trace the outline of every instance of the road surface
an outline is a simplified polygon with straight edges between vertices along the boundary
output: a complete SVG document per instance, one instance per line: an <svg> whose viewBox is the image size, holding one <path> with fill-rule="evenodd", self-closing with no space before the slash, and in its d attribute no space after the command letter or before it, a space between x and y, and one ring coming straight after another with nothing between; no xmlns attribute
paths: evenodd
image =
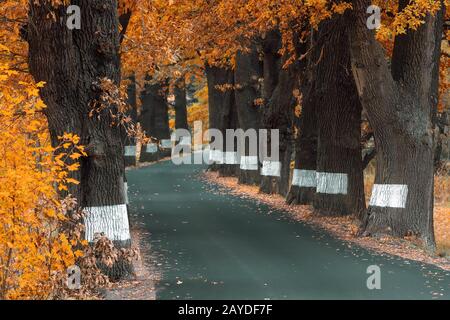
<svg viewBox="0 0 450 320"><path fill-rule="evenodd" d="M144 239L150 243L152 263L162 272L162 279L157 285L157 299L438 299L450 299L450 274L435 267L394 257L379 255L337 239L322 231L292 220L285 214L251 200L217 192L198 178L206 166L190 165L176 166L168 160L149 167L128 171L128 182L130 194L130 211L132 224L150 234ZM381 274L381 289L368 290L367 280L370 276L366 270L371 266L379 266Z"/></svg>

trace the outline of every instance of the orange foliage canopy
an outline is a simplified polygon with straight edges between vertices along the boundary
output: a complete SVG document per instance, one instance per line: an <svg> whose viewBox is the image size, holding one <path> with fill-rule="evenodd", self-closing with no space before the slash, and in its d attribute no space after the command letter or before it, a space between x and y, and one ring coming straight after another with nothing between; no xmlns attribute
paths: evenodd
<svg viewBox="0 0 450 320"><path fill-rule="evenodd" d="M0 63L0 120L2 124L0 131L0 152L2 156L0 163L0 299L31 298L45 299L49 297L55 284L66 273L66 268L74 264L75 260L82 253L73 249L79 242L59 231L61 226L67 219L66 210L70 208L68 200L59 199L58 190L66 190L68 184L77 184L78 182L68 177L70 172L77 170L77 163L67 164L66 159L75 160L84 155L84 149L77 145L79 138L68 133L61 138L61 143L56 149L50 146L46 120L42 113L45 106L39 97L39 88L45 84L35 84L23 81L17 71L11 70L8 64ZM1 46L0 53L4 51L8 48ZM52 156L57 152L58 156Z"/></svg>
<svg viewBox="0 0 450 320"><path fill-rule="evenodd" d="M125 73L136 72L139 79L143 80L147 73L154 74L156 78L176 78L189 73L197 74L206 63L213 65L233 65L235 55L238 50L246 50L250 40L264 37L267 32L274 29L280 30L283 40L283 50L288 50L293 53L293 37L307 38L310 28L316 28L323 20L352 9L350 2L329 0L282 0L278 1L266 0L173 0L169 1L159 0L144 0L133 4L133 15L122 47L124 68ZM441 0L414 0L402 11L398 10L399 0L378 0L373 2L382 8L382 25L377 34L379 41L383 43L389 54L392 50L395 35L404 33L409 29L415 29L422 24L427 13L433 14L440 8ZM441 94L447 93L449 85L447 77L449 64L448 55L443 55L441 63ZM450 14L449 0L443 1L447 9L447 15ZM292 59L299 59L292 53Z"/></svg>

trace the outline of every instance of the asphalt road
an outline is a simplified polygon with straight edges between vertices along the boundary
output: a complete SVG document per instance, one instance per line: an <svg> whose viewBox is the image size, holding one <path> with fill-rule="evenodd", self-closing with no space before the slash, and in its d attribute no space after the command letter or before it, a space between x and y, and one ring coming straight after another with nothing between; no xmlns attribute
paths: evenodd
<svg viewBox="0 0 450 320"><path fill-rule="evenodd" d="M162 272L162 279L157 285L157 299L450 299L450 273L428 265L388 256L382 256L339 240L322 231L289 219L287 215L250 200L217 192L213 187L205 185L197 176L207 167L190 165L176 166L170 162L162 162L149 167L128 171L128 180L130 195L131 223L149 233L145 240L149 242L151 249L151 263ZM379 266L381 274L381 289L368 290L367 285L369 266Z"/></svg>

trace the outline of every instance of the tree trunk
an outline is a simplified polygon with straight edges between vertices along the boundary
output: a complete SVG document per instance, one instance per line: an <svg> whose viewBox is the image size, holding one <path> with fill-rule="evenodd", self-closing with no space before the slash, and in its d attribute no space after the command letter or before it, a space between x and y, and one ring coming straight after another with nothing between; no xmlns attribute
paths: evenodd
<svg viewBox="0 0 450 320"><path fill-rule="evenodd" d="M255 130L258 138L258 130L262 127L261 118L261 106L256 103L257 99L261 99L261 86L260 79L262 79L263 67L256 47L253 47L251 52L247 54L238 51L236 58L235 77L235 94L237 109L239 128L245 131L251 130ZM260 185L260 180L259 165L251 167L246 160L241 162L238 178L240 184L256 185ZM245 157L249 159L258 159L258 152L256 149L256 154L252 154L249 139L245 140L245 150L241 151L240 158Z"/></svg>
<svg viewBox="0 0 450 320"><path fill-rule="evenodd" d="M268 105L264 111L264 120L265 128L269 130L269 138L268 145L273 137L270 133L270 130L279 130L279 160L263 160L263 166L261 170L262 175L260 189L261 192L270 194L275 193L286 196L289 190L290 172L292 157L293 134L292 129L293 113L295 102L292 94L295 84L296 76L291 70L282 70L280 73L280 81ZM277 170L271 170L274 166L280 168ZM264 170L267 165L268 169Z"/></svg>
<svg viewBox="0 0 450 320"><path fill-rule="evenodd" d="M175 97L174 101L175 117L175 129L178 130L189 130L188 120L187 113L187 94L185 81L184 77L176 82L173 89L173 93ZM187 146L191 152L193 147L192 142L192 137L191 139L183 134L180 135L177 130L176 133L176 144L182 146Z"/></svg>
<svg viewBox="0 0 450 320"><path fill-rule="evenodd" d="M186 86L184 78L176 82L174 89L175 101L175 116L176 114L175 123L175 129L189 129L188 123L187 112L187 105Z"/></svg>
<svg viewBox="0 0 450 320"><path fill-rule="evenodd" d="M298 63L299 76L298 79L299 92L301 93L300 116L294 117L294 123L297 129L297 134L295 138L295 160L290 189L286 199L286 204L303 205L312 205L315 196L317 183L316 178L318 128L317 117L317 109L315 91L315 74L317 62L320 58L321 53L316 43L317 32L312 31L308 39L296 43L297 56L303 57Z"/></svg>
<svg viewBox="0 0 450 320"><path fill-rule="evenodd" d="M171 152L171 141L168 114L167 91L166 84L160 83L151 83L148 77L147 81L141 94L142 107L141 108L140 123L142 128L149 137L151 137L153 142L142 148L140 162L152 162L170 156ZM159 146L155 143L158 142Z"/></svg>
<svg viewBox="0 0 450 320"><path fill-rule="evenodd" d="M122 141L125 147L125 152L124 156L125 166L131 166L136 165L136 140L134 137L130 137L128 132L126 128L121 127ZM133 123L137 123L137 95L136 97L137 92L136 79L133 74L129 79L130 83L127 88L128 101L127 101L130 108L126 113L127 116L130 117Z"/></svg>
<svg viewBox="0 0 450 320"><path fill-rule="evenodd" d="M237 115L236 104L234 94L234 74L232 70L224 68L207 66L206 70L208 86L209 114L209 125L210 129L217 129L222 133L223 139L223 143L221 147L211 153L212 157L211 159L214 163L210 166L210 170L217 170L221 176L237 176L238 172L237 156L236 149L237 145L226 139L226 133L227 129L236 129L237 125Z"/></svg>
<svg viewBox="0 0 450 320"><path fill-rule="evenodd" d="M47 117L53 145L59 144L58 137L67 132L79 135L82 143L86 148L88 156L82 159L80 170L73 175L81 183L77 186L72 186L69 191L77 199L80 206L85 209L86 239L92 241L95 233L103 233L119 247L130 247L130 237L127 208L125 204L123 146L119 127L113 125L108 112L117 113L117 105L107 105L97 118L89 116L92 106L104 92L99 83L102 78L108 78L118 87L120 83L119 32L116 0L78 0L71 3L80 7L82 29L70 31L66 25L67 16L65 5L54 9L48 1L30 1L28 38L29 48L29 63L30 71L36 81L45 81L46 85L41 91L41 95L47 106L45 113ZM131 273L131 265L124 261L120 261L107 271L114 279ZM55 19L50 18L51 13L56 14Z"/></svg>
<svg viewBox="0 0 450 320"><path fill-rule="evenodd" d="M323 22L319 28L319 46L322 52L322 57L316 69L316 80L315 85L316 89L318 120L317 186L314 207L318 213L325 215L339 216L353 214L361 218L365 209L364 186L361 143L361 113L362 109L354 80L351 73L350 54L348 43L348 25L350 21L348 13Z"/></svg>
<svg viewBox="0 0 450 320"><path fill-rule="evenodd" d="M306 90L302 90L303 96L301 113L299 121L297 137L295 143L295 165L290 190L286 200L288 204L308 205L312 204L315 196L317 183L316 180L317 148L318 130L317 125L317 116L315 98L312 92L313 88L311 83Z"/></svg>
<svg viewBox="0 0 450 320"><path fill-rule="evenodd" d="M296 85L297 75L296 64L294 63L283 69L283 65L286 61L286 57L281 57L278 53L281 44L281 40L277 32L274 32L269 34L265 42L264 55L264 95L265 105L263 109L263 127L269 131L267 144L270 145L272 137L271 130L279 130L279 159L261 159L262 162L260 191L269 194L276 193L286 196L289 190L290 168L292 153L293 131L292 133L293 115L295 102L293 91Z"/></svg>
<svg viewBox="0 0 450 320"><path fill-rule="evenodd" d="M234 132L237 128L238 124L236 103L235 98L234 89L230 94L229 113L225 118L225 122L229 125L221 130L224 132L224 161L223 165L219 169L219 174L223 177L237 177L239 173L239 169L237 147L237 143L235 139L228 136L227 133L228 130L232 130ZM233 79L234 84L234 75L232 70L229 74L230 79Z"/></svg>
<svg viewBox="0 0 450 320"><path fill-rule="evenodd" d="M365 223L361 230L367 235L385 234L401 237L408 235L414 235L422 239L426 247L433 249L435 245L433 223L433 189L434 185L433 164L434 138L433 133L433 118L437 105L438 98L440 42L443 24L443 9L434 17L428 15L422 25L416 31L408 30L406 34L397 36L395 40L391 72L382 49L375 39L373 32L367 29L365 11L370 1L362 0L353 0L354 20L352 24L351 37L352 67L361 100L373 129L377 151L377 168L375 182ZM407 5L408 1L401 0L400 9Z"/></svg>

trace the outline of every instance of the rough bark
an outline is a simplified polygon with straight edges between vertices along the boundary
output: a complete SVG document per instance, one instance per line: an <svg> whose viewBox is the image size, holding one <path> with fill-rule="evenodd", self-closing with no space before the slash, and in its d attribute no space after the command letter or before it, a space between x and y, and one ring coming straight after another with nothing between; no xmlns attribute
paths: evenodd
<svg viewBox="0 0 450 320"><path fill-rule="evenodd" d="M316 185L311 179L316 174L317 156L317 137L318 133L316 108L315 101L312 90L312 84L306 84L306 90L302 90L303 97L302 104L302 109L298 126L299 131L295 141L295 161L294 174L289 192L286 200L288 204L308 205L313 203L314 198L316 191Z"/></svg>
<svg viewBox="0 0 450 320"><path fill-rule="evenodd" d="M294 146L295 157L294 170L291 181L291 185L286 200L287 204L305 205L309 205L313 203L316 190L317 138L318 134L317 109L315 91L315 73L317 62L320 58L321 53L316 44L317 32L311 31L309 38L296 46L298 56L302 57L299 62L298 88L301 94L301 113L299 118L294 117L294 124L297 129L297 133Z"/></svg>
<svg viewBox="0 0 450 320"><path fill-rule="evenodd" d="M438 69L443 21L443 8L435 17L427 16L424 23L416 31L408 30L406 34L396 36L391 71L383 51L375 39L373 32L367 29L365 11L370 1L364 0L353 0L354 17L351 33L352 67L361 100L373 129L377 151L376 185L400 185L398 192L380 189L374 190L362 231L366 235L387 234L399 237L413 234L423 240L426 247L433 249L435 245L433 225L433 154L434 148L433 125L433 116L437 105ZM408 2L402 0L399 5L402 9Z"/></svg>
<svg viewBox="0 0 450 320"><path fill-rule="evenodd" d="M141 96L142 105L141 107L140 122L141 126L145 133L155 141L160 143L157 154L145 152L141 153L141 162L154 161L171 155L171 150L168 148L162 148L161 143L165 140L171 140L170 133L168 113L167 90L167 84L158 82L154 83L148 78Z"/></svg>
<svg viewBox="0 0 450 320"><path fill-rule="evenodd" d="M290 175L290 167L292 156L293 133L292 128L294 102L292 93L295 85L295 76L291 71L284 70L280 72L280 81L267 107L264 111L264 125L266 129L278 129L280 134L279 147L279 160L281 163L281 172L279 177L271 176L263 176L261 179L260 191L266 193L277 193L286 196L288 192ZM268 145L270 145L271 135L269 130L269 138Z"/></svg>
<svg viewBox="0 0 450 320"><path fill-rule="evenodd" d="M55 147L58 143L58 137L67 132L79 135L81 139L81 144L85 145L88 156L81 160L80 170L72 176L80 181L79 186L71 186L69 192L77 198L80 207L87 208L125 205L123 146L119 127L110 125L112 120L107 114L117 112L117 106L109 104L99 117L89 117L92 104L99 99L103 89L98 85L101 78L111 79L116 85L120 84L119 32L116 0L78 0L70 3L81 7L82 30L69 30L66 25L66 6L53 8L49 1L31 1L30 5L27 37L29 45L29 63L30 71L36 81L45 81L46 85L41 91L41 95L47 106L45 113L48 120L52 143ZM121 261L108 271L114 279L127 274L131 271L129 263ZM130 240L115 241L116 245L126 247L130 246ZM112 221L106 218L103 223L111 225ZM50 10L56 15L55 19L51 18ZM113 212L106 210L105 215L109 216Z"/></svg>
<svg viewBox="0 0 450 320"><path fill-rule="evenodd" d="M237 114L235 98L233 86L234 86L234 72L230 69L211 66L207 66L206 69L208 88L209 118L209 125L210 129L216 129L223 133L223 143L222 152L236 152L236 148L232 148L232 150L227 150L226 129L236 129L237 125ZM239 166L235 164L215 163L210 166L210 170L217 170L221 176L237 176ZM230 87L223 91L225 85Z"/></svg>
<svg viewBox="0 0 450 320"><path fill-rule="evenodd" d="M187 98L186 85L184 79L177 81L174 88L175 104L175 129L189 129L187 114Z"/></svg>
<svg viewBox="0 0 450 320"><path fill-rule="evenodd" d="M263 65L255 45L250 53L246 53L238 52L236 57L235 78L235 95L237 110L239 128L245 131L253 129L258 130L262 127L261 118L261 106L255 103L257 99L262 99L261 85L260 80L263 76ZM239 183L243 184L256 185L260 184L260 175L259 170L246 170L240 169L238 177ZM250 154L250 141L246 138L245 147L242 156L253 156L258 157L258 154Z"/></svg>
<svg viewBox="0 0 450 320"><path fill-rule="evenodd" d="M317 186L314 207L319 214L338 216L352 214L361 218L365 209L364 186L361 143L361 113L362 109L355 83L351 73L350 52L348 44L348 25L351 19L348 13L323 22L319 28L318 42L322 55L317 67L315 81L318 125Z"/></svg>
<svg viewBox="0 0 450 320"><path fill-rule="evenodd" d="M275 129L279 129L279 161L281 164L281 171L279 176L261 176L260 191L267 194L276 193L286 196L289 190L290 168L292 153L293 135L292 126L295 101L293 94L297 78L297 67L295 63L286 68L283 67L287 57L281 57L278 52L281 44L281 40L277 32L269 33L269 35L265 41L264 52L264 97L265 105L263 109L263 124L264 128L269 130L268 141L269 146L271 139L270 130Z"/></svg>
<svg viewBox="0 0 450 320"><path fill-rule="evenodd" d="M130 84L127 87L128 102L129 108L126 113L126 116L130 118L133 122L133 123L137 123L138 119L137 118L137 92L136 79L134 75L129 77ZM126 149L127 148L132 146L136 147L136 142L134 137L130 137L128 133L126 128L121 126L122 141ZM136 156L130 156L125 153L124 158L125 166L132 166L136 164Z"/></svg>

